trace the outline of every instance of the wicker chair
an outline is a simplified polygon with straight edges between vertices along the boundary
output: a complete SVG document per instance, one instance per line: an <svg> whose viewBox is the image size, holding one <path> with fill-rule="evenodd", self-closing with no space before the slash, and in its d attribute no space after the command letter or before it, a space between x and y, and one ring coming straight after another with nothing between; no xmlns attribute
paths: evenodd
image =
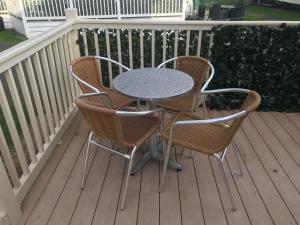
<svg viewBox="0 0 300 225"><path fill-rule="evenodd" d="M75 99L75 103L78 107L92 130L89 135L82 177L81 187L83 190L85 181L87 163L89 156L90 143L98 146L105 150L108 150L130 160L126 180L121 206L122 211L124 208L125 201L129 179L136 150L149 138L156 132L160 124L160 119L152 114L160 110L142 111L138 112L130 111L117 111L113 109L110 109L93 105L86 101L86 96ZM94 137L107 138L125 147L132 148L131 154L125 154L113 149L98 143L94 139ZM88 94L87 96L91 98L91 95L98 97L108 97L100 92L95 94Z"/></svg>
<svg viewBox="0 0 300 225"><path fill-rule="evenodd" d="M229 145L231 141L247 114L255 110L260 105L261 99L260 95L257 92L244 89L222 89L218 90L206 91L206 94L211 94L229 92L242 92L248 94L248 95L241 108L241 111L232 115L213 119L204 119L191 113L181 113L174 117L170 123L165 128L162 133L163 144L166 155L163 170L160 191L162 191L168 162L172 145L172 144L176 145L206 154L210 156L214 156L217 160L221 169L227 191L232 205L232 209L236 211L236 208L230 188L226 178L222 163L225 157ZM242 176L242 168L239 159L238 151L235 148L235 154L239 164L241 174ZM230 126L223 122L233 120ZM167 148L166 145L166 140L167 142Z"/></svg>
<svg viewBox="0 0 300 225"><path fill-rule="evenodd" d="M115 109L119 109L128 106L135 100L131 98L122 95L110 88L108 88L103 85L100 64L100 60L108 61L117 65L128 71L130 69L123 65L113 60L104 57L94 56L84 56L76 59L71 62L70 67L70 73L78 82L82 91L84 94L89 93L98 93L105 92L109 98L108 101L110 105L111 103L111 108ZM91 97L90 98L90 103L94 102L95 106L107 106L107 104L102 102L96 101L100 99Z"/></svg>
<svg viewBox="0 0 300 225"><path fill-rule="evenodd" d="M175 112L192 112L198 109L199 106L204 103L205 95L199 96L200 88L203 92L213 77L214 75L214 68L212 64L207 60L203 58L194 56L182 56L174 58L170 59L159 65L158 68L164 67L167 64L174 61L176 64L176 69L184 72L190 75L194 80L194 86L191 92L188 94L168 100L161 101L154 103L158 106L163 108L168 111ZM207 76L209 70L210 68L211 72L209 77L204 84L204 82Z"/></svg>

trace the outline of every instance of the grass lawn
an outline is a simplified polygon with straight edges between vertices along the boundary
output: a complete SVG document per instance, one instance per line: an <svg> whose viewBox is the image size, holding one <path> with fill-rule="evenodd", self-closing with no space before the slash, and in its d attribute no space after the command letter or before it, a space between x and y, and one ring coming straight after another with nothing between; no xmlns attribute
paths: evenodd
<svg viewBox="0 0 300 225"><path fill-rule="evenodd" d="M300 21L300 13L280 8L272 8L260 6L252 5L247 5L244 19L247 20L283 20L288 21L286 20L296 21Z"/></svg>
<svg viewBox="0 0 300 225"><path fill-rule="evenodd" d="M1 31L0 34L0 43L5 44L10 44L12 45L17 44L27 39L23 36L13 31Z"/></svg>

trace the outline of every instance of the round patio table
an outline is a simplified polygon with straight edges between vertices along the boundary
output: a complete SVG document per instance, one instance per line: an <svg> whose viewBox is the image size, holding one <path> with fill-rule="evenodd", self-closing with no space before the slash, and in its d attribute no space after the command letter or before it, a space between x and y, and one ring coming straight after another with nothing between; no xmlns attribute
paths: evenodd
<svg viewBox="0 0 300 225"><path fill-rule="evenodd" d="M165 100L171 98L180 96L185 94L192 90L194 85L194 81L191 76L183 72L176 70L164 68L144 68L140 69L136 69L122 73L115 78L114 79L112 85L114 89L124 95L135 98L151 102L161 100ZM163 160L163 155L161 150L159 146L155 148L151 147L151 150L144 154L142 158L136 163L132 170L132 174L134 174L147 162L151 159L154 158L161 160ZM169 159L169 166L181 171L182 166L174 161Z"/></svg>
<svg viewBox="0 0 300 225"><path fill-rule="evenodd" d="M185 94L192 90L194 83L192 77L185 73L180 71L171 69L163 68L144 68L140 69L136 69L122 73L115 78L114 79L112 85L114 89L123 94L127 96L143 100L150 101L165 100L174 97L180 96Z"/></svg>

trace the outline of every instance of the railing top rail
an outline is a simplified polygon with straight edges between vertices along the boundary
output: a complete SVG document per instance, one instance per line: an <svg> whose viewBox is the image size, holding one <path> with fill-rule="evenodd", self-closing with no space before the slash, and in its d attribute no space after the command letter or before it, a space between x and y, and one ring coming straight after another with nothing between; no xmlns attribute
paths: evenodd
<svg viewBox="0 0 300 225"><path fill-rule="evenodd" d="M9 68L15 65L25 59L29 56L37 52L51 43L64 35L69 32L73 30L73 25L74 21L72 20L68 20L70 21L66 21L60 25L49 31L35 37L27 40L4 51L0 53L0 74Z"/></svg>
<svg viewBox="0 0 300 225"><path fill-rule="evenodd" d="M285 24L291 26L295 26L300 25L300 21L190 21L176 20L172 21L168 20L146 20L142 19L136 20L102 20L82 19L78 19L75 24L76 28L95 28L118 29L162 29L173 30L171 29L180 30L210 30L212 27L220 25L229 26L235 25L248 26L280 26L281 24ZM101 25L101 27L98 26Z"/></svg>

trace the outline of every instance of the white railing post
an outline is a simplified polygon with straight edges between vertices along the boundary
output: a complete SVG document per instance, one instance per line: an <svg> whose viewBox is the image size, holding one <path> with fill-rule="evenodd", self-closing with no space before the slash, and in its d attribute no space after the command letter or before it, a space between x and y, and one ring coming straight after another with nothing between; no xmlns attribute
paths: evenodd
<svg viewBox="0 0 300 225"><path fill-rule="evenodd" d="M70 8L74 8L74 5L73 0L69 0L69 6Z"/></svg>
<svg viewBox="0 0 300 225"><path fill-rule="evenodd" d="M79 48L76 44L76 40L78 39L78 35L77 30L74 30L70 32L70 36L69 36L71 44L72 42L72 47L71 52L72 50L71 60L80 56ZM78 17L78 13L76 8L70 8L65 10L66 19L69 20L76 20L80 17Z"/></svg>
<svg viewBox="0 0 300 225"><path fill-rule="evenodd" d="M116 0L117 13L118 15L117 14L119 21L121 18L121 9L120 0Z"/></svg>
<svg viewBox="0 0 300 225"><path fill-rule="evenodd" d="M17 200L15 194L11 185L4 166L2 162L2 160L0 160L0 210L0 224L5 224L5 221L9 220L9 224L13 225L17 225L21 215L20 204Z"/></svg>

